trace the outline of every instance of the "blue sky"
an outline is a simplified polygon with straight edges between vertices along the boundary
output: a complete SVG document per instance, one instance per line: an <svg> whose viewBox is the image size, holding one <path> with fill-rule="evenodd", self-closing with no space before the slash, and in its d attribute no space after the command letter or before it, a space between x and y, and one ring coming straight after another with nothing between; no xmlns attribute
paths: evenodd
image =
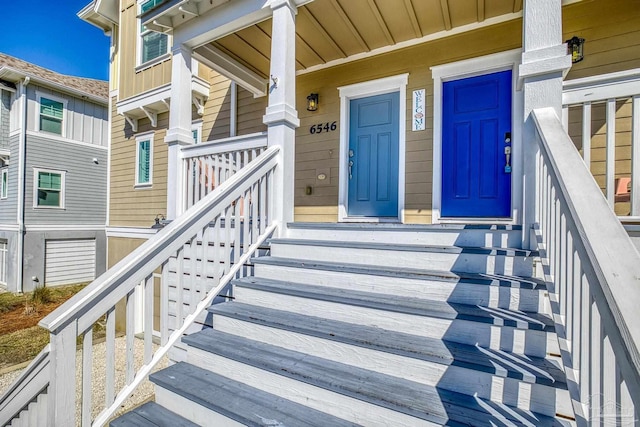
<svg viewBox="0 0 640 427"><path fill-rule="evenodd" d="M89 0L43 0L9 1L2 0L2 31L0 31L0 52L8 54L60 73L84 77L108 80L109 37L105 36L102 30L81 20L75 14L91 1Z"/></svg>

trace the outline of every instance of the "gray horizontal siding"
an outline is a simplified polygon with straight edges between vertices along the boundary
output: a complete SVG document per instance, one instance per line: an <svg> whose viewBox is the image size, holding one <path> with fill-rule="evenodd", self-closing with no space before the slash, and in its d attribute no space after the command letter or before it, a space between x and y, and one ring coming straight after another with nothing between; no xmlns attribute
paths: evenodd
<svg viewBox="0 0 640 427"><path fill-rule="evenodd" d="M38 224L94 225L104 225L106 220L107 166L107 150L84 145L51 140L37 136L27 136L27 153L25 177L25 221L27 226ZM65 209L38 209L33 207L34 168L61 170L66 171L65 184ZM93 158L98 158L98 164L93 163Z"/></svg>
<svg viewBox="0 0 640 427"><path fill-rule="evenodd" d="M9 138L9 146L11 155L9 163L8 186L8 190L7 199L0 199L0 224L17 224L17 208L18 192L17 188L18 178L18 163L19 135L15 135Z"/></svg>
<svg viewBox="0 0 640 427"><path fill-rule="evenodd" d="M49 94L59 98L67 99L67 108L65 121L63 123L65 130L65 138L106 147L108 144L108 110L106 105L99 105L89 101L51 90L42 86L28 85L28 117L27 130L39 131L38 114L39 103L38 105L36 92L40 92L43 95Z"/></svg>

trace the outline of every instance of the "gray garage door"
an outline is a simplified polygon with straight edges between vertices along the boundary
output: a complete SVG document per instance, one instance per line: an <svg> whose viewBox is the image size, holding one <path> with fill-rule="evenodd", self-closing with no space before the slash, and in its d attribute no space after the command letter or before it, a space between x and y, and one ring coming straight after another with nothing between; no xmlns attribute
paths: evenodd
<svg viewBox="0 0 640 427"><path fill-rule="evenodd" d="M72 284L91 281L95 279L96 247L95 239L84 239L82 240L47 240L45 243L45 283L48 285L61 285Z"/></svg>

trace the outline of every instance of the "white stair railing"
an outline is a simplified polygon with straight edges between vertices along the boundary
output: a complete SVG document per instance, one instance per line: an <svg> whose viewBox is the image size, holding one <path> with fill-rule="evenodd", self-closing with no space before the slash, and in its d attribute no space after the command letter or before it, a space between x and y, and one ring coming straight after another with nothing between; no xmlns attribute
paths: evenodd
<svg viewBox="0 0 640 427"><path fill-rule="evenodd" d="M21 402L12 399L12 406L22 408L12 418L29 416L33 400L45 402L37 411L46 411L47 426L76 426L76 390L82 390L81 426L104 426L125 401L217 296L235 278L245 275L244 265L279 225L272 220L273 173L278 166L278 147L271 147L197 203L184 214L179 217L40 322L40 326L50 330L50 350L47 367L49 374L39 396L46 394L46 400L27 392ZM124 357L126 361L124 385L116 390L116 306L123 300L126 324ZM142 366L135 366L135 353L134 291L141 282L144 288L144 345ZM93 378L93 326L100 321L106 323L106 374L104 378ZM159 271L162 277L161 290L162 302L160 311L162 342L155 350L152 341L154 310L154 278ZM104 388L106 398L104 402L92 402L92 389ZM174 324L168 325L170 295L175 295ZM12 387L12 396L18 395L21 388L30 387L30 381L23 381L20 386ZM82 362L81 378L76 380L76 363ZM99 404L102 409L96 417L92 418L92 407ZM78 358L76 354L78 336L84 341ZM6 394L0 400L0 406L5 400Z"/></svg>
<svg viewBox="0 0 640 427"><path fill-rule="evenodd" d="M255 133L248 135L234 137L193 145L182 147L181 152L183 162L185 182L184 189L184 208L187 209L193 205L262 153L267 148L267 133Z"/></svg>
<svg viewBox="0 0 640 427"><path fill-rule="evenodd" d="M536 160L536 216L538 224L536 234L550 292L568 380L581 425L638 425L640 400L640 256L584 163L553 109L542 109L532 112L538 131L539 154Z"/></svg>
<svg viewBox="0 0 640 427"><path fill-rule="evenodd" d="M567 81L563 82L563 123L566 130L577 139L581 133L581 138L575 141L582 149L583 158L588 167L600 181L601 187L605 189L606 198L611 206L615 207L616 203L625 203L617 209L622 220L640 220L640 68Z"/></svg>

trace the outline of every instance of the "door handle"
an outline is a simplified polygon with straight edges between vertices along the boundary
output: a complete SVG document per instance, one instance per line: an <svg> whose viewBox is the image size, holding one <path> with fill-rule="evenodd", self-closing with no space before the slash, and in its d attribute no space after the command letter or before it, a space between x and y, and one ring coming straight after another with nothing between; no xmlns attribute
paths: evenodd
<svg viewBox="0 0 640 427"><path fill-rule="evenodd" d="M511 157L511 146L506 146L504 149L504 150L506 161L505 168L504 166L505 173L511 173L511 167L510 163Z"/></svg>
<svg viewBox="0 0 640 427"><path fill-rule="evenodd" d="M351 160L349 160L348 165L349 180L350 179L352 179L352 168L354 164L355 163Z"/></svg>

